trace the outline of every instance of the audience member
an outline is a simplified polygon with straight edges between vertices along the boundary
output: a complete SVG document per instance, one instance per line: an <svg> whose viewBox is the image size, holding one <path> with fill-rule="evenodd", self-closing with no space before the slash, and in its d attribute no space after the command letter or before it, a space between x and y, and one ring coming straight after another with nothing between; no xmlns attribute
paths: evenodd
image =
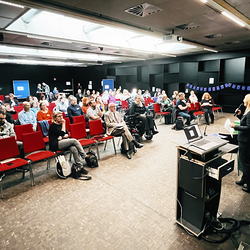
<svg viewBox="0 0 250 250"><path fill-rule="evenodd" d="M48 120L46 121L51 121L52 119L52 114L50 110L48 109L45 103L46 102L42 102L38 105L40 106L40 110L37 113L37 120L39 121Z"/></svg>
<svg viewBox="0 0 250 250"><path fill-rule="evenodd" d="M166 124L172 123L171 122L171 115L173 110L172 101L168 98L166 94L164 95L163 95L160 103L162 111L165 112L170 112L170 114L164 115L165 123Z"/></svg>
<svg viewBox="0 0 250 250"><path fill-rule="evenodd" d="M102 100L105 105L108 104L109 96L108 92L109 91L105 90L102 95Z"/></svg>
<svg viewBox="0 0 250 250"><path fill-rule="evenodd" d="M76 97L72 97L71 99L71 103L68 107L67 110L68 116L70 120L71 123L73 123L73 116L78 116L82 115L86 116L85 115L81 108L77 103L77 101ZM85 116L86 122L87 120Z"/></svg>
<svg viewBox="0 0 250 250"><path fill-rule="evenodd" d="M174 90L172 97L172 101L177 101L179 98L179 94L177 90L175 92Z"/></svg>
<svg viewBox="0 0 250 250"><path fill-rule="evenodd" d="M32 110L37 118L37 113L39 110L39 105L38 101L33 101L31 104L31 112Z"/></svg>
<svg viewBox="0 0 250 250"><path fill-rule="evenodd" d="M116 92L112 91L111 92L109 95L109 103L115 103L116 105L115 93Z"/></svg>
<svg viewBox="0 0 250 250"><path fill-rule="evenodd" d="M21 125L26 124L32 124L33 130L34 131L36 131L37 126L37 122L34 112L30 110L30 103L25 101L24 103L23 101L23 107L24 109L18 114L18 118Z"/></svg>
<svg viewBox="0 0 250 250"><path fill-rule="evenodd" d="M66 150L70 149L73 155L74 159L76 165L81 168L81 173L83 174L87 174L88 172L83 168L83 164L82 160L86 158L86 154L78 140L71 138L69 139L68 133L67 133L65 124L65 120L63 119L62 112L56 110L53 114L53 121L50 126L49 129L49 148L51 151ZM75 102L76 104L76 99Z"/></svg>
<svg viewBox="0 0 250 250"><path fill-rule="evenodd" d="M12 114L16 114L17 112L13 107L11 108L9 104L10 103L4 103L4 107L1 108L5 108L6 114L6 118L7 122L8 122L15 125L18 123L13 119Z"/></svg>
<svg viewBox="0 0 250 250"><path fill-rule="evenodd" d="M190 103L188 103L185 99L185 94L182 92L179 93L179 98L177 102L176 103L176 109L178 113L178 115L186 119L186 125L189 126L191 121L196 118L192 111L190 110L188 113L188 107L190 107Z"/></svg>
<svg viewBox="0 0 250 250"><path fill-rule="evenodd" d="M77 104L79 104L81 101L83 97L83 95L80 88L79 90L78 88L78 91L76 95L77 100Z"/></svg>
<svg viewBox="0 0 250 250"><path fill-rule="evenodd" d="M149 90L145 90L144 94L143 95L144 98L151 98L151 94L150 94Z"/></svg>
<svg viewBox="0 0 250 250"><path fill-rule="evenodd" d="M140 148L143 147L143 144L141 144L134 140L134 139L129 131L129 130L126 124L119 114L120 113L116 111L116 106L114 103L110 103L109 106L109 111L105 114L104 118L106 125L107 130L106 130L108 135L112 135L112 132L116 129L114 128L118 126L123 127L124 131L124 132L122 135L124 147L127 151L126 155L128 159L131 159L131 155L132 151L130 149L129 144L132 143L134 144L136 148Z"/></svg>
<svg viewBox="0 0 250 250"><path fill-rule="evenodd" d="M139 115L135 117L136 121L138 122L142 121L142 126L141 131L142 135L146 130L146 135L150 135L151 131L153 134L157 134L159 132L155 130L154 129L154 121L152 116L146 114L146 109L144 103L141 102L141 99L139 95L138 94L135 98L135 100L131 105L130 110L130 114L132 115L137 114Z"/></svg>
<svg viewBox="0 0 250 250"><path fill-rule="evenodd" d="M49 105L49 103L45 96L46 95L42 95L41 94L39 103L44 102L45 102L48 107Z"/></svg>
<svg viewBox="0 0 250 250"><path fill-rule="evenodd" d="M11 107L15 106L19 106L19 103L17 99L15 97L14 99L14 94L13 93L9 93L9 97L6 101L6 103L9 103Z"/></svg>
<svg viewBox="0 0 250 250"><path fill-rule="evenodd" d="M209 115L210 117L212 125L214 122L214 115L212 109L213 105L212 98L208 92L205 92L202 97L201 105L202 109L205 113L205 118L207 125L211 124L209 122Z"/></svg>
<svg viewBox="0 0 250 250"><path fill-rule="evenodd" d="M87 114L87 111L89 107L89 98L88 97L84 97L83 99L82 97L82 107L81 107L84 113Z"/></svg>
<svg viewBox="0 0 250 250"><path fill-rule="evenodd" d="M59 96L58 101L56 103L55 109L56 111L60 111L65 113L65 115L67 115L68 101L65 96L66 95L61 95L63 96Z"/></svg>
<svg viewBox="0 0 250 250"><path fill-rule="evenodd" d="M9 137L14 136L16 136L14 130L14 126L10 123L7 121L6 120L6 111L4 107L1 107L0 110L0 139Z"/></svg>
<svg viewBox="0 0 250 250"><path fill-rule="evenodd" d="M103 116L103 114L99 108L98 106L97 108L96 102L94 100L90 100L89 103L90 106L87 111L87 116L89 119L90 120L94 120L101 119Z"/></svg>
<svg viewBox="0 0 250 250"><path fill-rule="evenodd" d="M123 90L122 99L124 101L126 101L131 98L131 96L127 89L125 89Z"/></svg>
<svg viewBox="0 0 250 250"><path fill-rule="evenodd" d="M193 90L189 92L191 93L190 94L189 99L190 103L194 103L198 102L198 99Z"/></svg>
<svg viewBox="0 0 250 250"><path fill-rule="evenodd" d="M101 112L105 113L105 107L100 96L95 98L97 99L95 100L97 105L97 107L100 107L98 108L102 111Z"/></svg>
<svg viewBox="0 0 250 250"><path fill-rule="evenodd" d="M91 95L90 90L87 90L85 96L86 97L91 98Z"/></svg>

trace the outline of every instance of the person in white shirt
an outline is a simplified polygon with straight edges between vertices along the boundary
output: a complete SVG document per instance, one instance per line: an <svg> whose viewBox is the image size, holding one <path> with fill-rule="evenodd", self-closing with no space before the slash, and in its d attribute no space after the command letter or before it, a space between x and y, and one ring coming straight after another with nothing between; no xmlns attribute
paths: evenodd
<svg viewBox="0 0 250 250"><path fill-rule="evenodd" d="M189 99L191 103L195 103L198 102L198 99L193 90L190 92L190 94Z"/></svg>

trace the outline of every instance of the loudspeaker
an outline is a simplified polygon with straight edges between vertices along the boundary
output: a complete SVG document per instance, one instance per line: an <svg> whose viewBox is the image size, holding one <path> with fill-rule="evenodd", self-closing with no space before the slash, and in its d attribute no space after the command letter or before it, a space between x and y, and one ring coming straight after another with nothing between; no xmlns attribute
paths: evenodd
<svg viewBox="0 0 250 250"><path fill-rule="evenodd" d="M2 42L4 38L3 33L0 33L0 42Z"/></svg>

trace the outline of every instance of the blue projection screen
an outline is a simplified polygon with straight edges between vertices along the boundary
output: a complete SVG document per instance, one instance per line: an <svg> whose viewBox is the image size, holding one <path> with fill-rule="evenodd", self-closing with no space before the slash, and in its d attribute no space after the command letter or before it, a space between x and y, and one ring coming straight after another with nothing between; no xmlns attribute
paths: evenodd
<svg viewBox="0 0 250 250"><path fill-rule="evenodd" d="M26 97L30 95L29 82L28 80L14 80L13 82L14 94L17 98L18 99L26 98Z"/></svg>

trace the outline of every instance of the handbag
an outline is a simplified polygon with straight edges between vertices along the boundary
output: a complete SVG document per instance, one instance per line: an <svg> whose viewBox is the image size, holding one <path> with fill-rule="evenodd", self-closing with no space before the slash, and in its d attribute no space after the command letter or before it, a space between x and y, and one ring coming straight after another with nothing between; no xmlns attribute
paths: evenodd
<svg viewBox="0 0 250 250"><path fill-rule="evenodd" d="M64 155L58 155L56 158L57 163L56 168L56 172L59 177L65 179L71 174L71 168L70 163L66 160Z"/></svg>
<svg viewBox="0 0 250 250"><path fill-rule="evenodd" d="M121 136L125 131L123 127L124 126L118 126L114 127L114 128L111 134L111 135L115 137Z"/></svg>
<svg viewBox="0 0 250 250"><path fill-rule="evenodd" d="M94 153L91 149L87 154L87 156L85 158L86 164L87 162L88 167L93 168L98 167L98 160L96 156L95 151Z"/></svg>

